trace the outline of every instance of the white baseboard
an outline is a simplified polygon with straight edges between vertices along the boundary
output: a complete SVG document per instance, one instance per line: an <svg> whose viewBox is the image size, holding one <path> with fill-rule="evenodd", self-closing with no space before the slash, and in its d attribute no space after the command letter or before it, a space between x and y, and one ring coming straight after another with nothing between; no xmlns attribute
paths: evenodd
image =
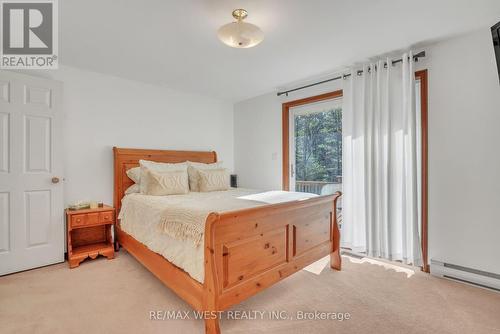
<svg viewBox="0 0 500 334"><path fill-rule="evenodd" d="M432 259L430 267L430 273L434 276L449 279L460 282L488 289L491 289L500 292L500 275L457 265L447 263Z"/></svg>

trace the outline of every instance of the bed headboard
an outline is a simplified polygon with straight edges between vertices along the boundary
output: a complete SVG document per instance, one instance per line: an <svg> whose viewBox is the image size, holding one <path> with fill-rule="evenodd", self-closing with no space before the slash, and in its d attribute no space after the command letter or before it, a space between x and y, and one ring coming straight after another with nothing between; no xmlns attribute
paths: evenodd
<svg viewBox="0 0 500 334"><path fill-rule="evenodd" d="M139 149L121 148L113 147L114 161L114 206L118 213L121 207L121 201L127 188L133 184L133 182L126 174L126 170L139 166L139 160L147 160L159 162L174 163L188 161L207 163L212 163L217 162L217 156L215 151L183 151L161 150Z"/></svg>

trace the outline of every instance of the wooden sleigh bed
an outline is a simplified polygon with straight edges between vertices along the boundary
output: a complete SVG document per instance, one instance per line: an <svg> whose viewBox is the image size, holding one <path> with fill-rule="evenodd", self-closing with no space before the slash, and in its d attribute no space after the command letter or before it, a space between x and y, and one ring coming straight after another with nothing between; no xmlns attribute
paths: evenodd
<svg viewBox="0 0 500 334"><path fill-rule="evenodd" d="M205 275L204 284L200 283L160 255L152 251L128 234L121 230L119 221L115 227L116 247L122 246L167 286L196 310L212 312L222 311L246 299L329 254L331 267L337 270L341 270L341 261L339 240L340 236L336 215L336 207L340 192L333 195L321 196L306 200L267 205L254 208L222 213L211 213L207 218L204 236L204 263ZM218 160L215 152L172 151L164 150L129 149L114 147L114 205L119 213L124 192L134 182L125 175L128 169L139 166L140 159L162 162L175 163L187 161L213 163ZM220 333L219 318L206 317L205 324L206 333Z"/></svg>

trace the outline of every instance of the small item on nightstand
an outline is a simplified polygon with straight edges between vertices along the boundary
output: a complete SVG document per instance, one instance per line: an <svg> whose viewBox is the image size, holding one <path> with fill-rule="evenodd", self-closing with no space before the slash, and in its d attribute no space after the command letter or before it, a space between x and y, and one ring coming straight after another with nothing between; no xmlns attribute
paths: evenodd
<svg viewBox="0 0 500 334"><path fill-rule="evenodd" d="M68 209L73 211L76 210L89 209L90 207L90 203L86 201L79 201L72 204L71 203L68 207Z"/></svg>
<svg viewBox="0 0 500 334"><path fill-rule="evenodd" d="M101 208L104 206L103 202L98 202L98 207Z"/></svg>
<svg viewBox="0 0 500 334"><path fill-rule="evenodd" d="M91 201L90 204L90 209L97 209L98 207L98 203L94 201Z"/></svg>

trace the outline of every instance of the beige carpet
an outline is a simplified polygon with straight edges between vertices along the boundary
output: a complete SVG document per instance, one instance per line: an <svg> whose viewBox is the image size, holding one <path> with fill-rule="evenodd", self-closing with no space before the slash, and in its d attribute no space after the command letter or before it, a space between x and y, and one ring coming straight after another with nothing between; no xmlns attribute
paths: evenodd
<svg viewBox="0 0 500 334"><path fill-rule="evenodd" d="M344 257L344 270L340 272L330 270L328 266L321 272L321 265L308 271L302 271L232 309L234 310L269 311L285 311L293 317L299 311L349 312L351 319L342 321L334 320L274 320L267 317L263 320L222 320L221 327L222 333L408 333L500 333L500 294L490 291L431 277L418 271L412 275L404 267L402 273L373 263L357 263L356 259ZM7 276L0 278L0 333L13 333L203 333L203 322L199 320L150 320L150 311L190 310L190 308L122 249L114 260L100 259L84 263L77 269L69 270L65 263Z"/></svg>

